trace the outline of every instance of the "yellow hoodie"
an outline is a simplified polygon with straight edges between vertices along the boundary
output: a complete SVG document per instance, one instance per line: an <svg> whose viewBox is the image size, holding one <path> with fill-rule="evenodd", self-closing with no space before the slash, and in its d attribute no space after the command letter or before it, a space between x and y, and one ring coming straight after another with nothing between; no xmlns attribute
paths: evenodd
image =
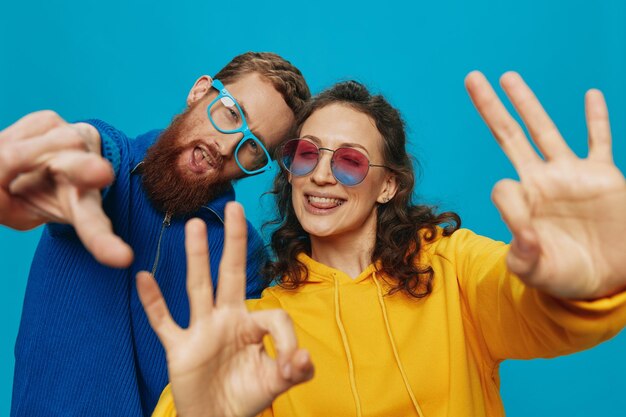
<svg viewBox="0 0 626 417"><path fill-rule="evenodd" d="M455 416L505 416L499 392L498 366L506 358L554 357L588 348L615 335L626 323L626 293L589 302L559 300L527 287L506 269L505 259L508 246L461 229L449 237L440 237L423 248L421 262L430 264L434 270L433 292L425 299L416 299L401 293L386 295L389 287L372 264L355 279L342 272L319 263L302 253L299 258L309 269L309 282L295 291L273 286L265 290L259 300L247 300L250 310L282 308L287 311L293 320L300 346L308 349L316 368L314 379L279 396L262 416L413 416L432 417ZM158 417L176 415L168 385L153 416ZM272 345L266 346L273 355Z"/></svg>

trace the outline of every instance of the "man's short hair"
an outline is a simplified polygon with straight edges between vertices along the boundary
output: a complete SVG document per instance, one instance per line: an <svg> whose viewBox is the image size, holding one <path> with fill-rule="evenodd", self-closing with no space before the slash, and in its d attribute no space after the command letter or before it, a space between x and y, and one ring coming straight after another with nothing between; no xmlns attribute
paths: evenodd
<svg viewBox="0 0 626 417"><path fill-rule="evenodd" d="M252 73L257 73L270 82L274 87L282 96L288 106L293 112L295 117L297 118L306 101L311 97L309 88L300 70L283 58L277 54L268 52L248 52L237 56L216 74L215 78L220 80L225 84L234 82L243 76Z"/></svg>

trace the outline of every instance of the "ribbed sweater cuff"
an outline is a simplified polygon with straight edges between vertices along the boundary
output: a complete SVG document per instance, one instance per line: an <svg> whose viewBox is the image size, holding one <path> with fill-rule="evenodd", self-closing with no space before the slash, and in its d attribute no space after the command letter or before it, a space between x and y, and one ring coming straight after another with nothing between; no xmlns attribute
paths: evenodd
<svg viewBox="0 0 626 417"><path fill-rule="evenodd" d="M111 164L114 170L115 179L117 178L119 171L121 160L121 156L119 146L106 134L100 131L101 139L102 156L108 160ZM113 183L102 190L102 198L105 198Z"/></svg>
<svg viewBox="0 0 626 417"><path fill-rule="evenodd" d="M97 120L85 120L84 122L90 124L98 130L101 138L101 155L111 163L114 171L115 178L117 178L119 173L121 162L121 153L119 145L115 141L115 140L108 135L102 127L102 122ZM102 198L105 198L109 190L114 182L102 190Z"/></svg>
<svg viewBox="0 0 626 417"><path fill-rule="evenodd" d="M100 132L101 137L102 155L105 158L110 162L113 167L116 178L120 170L121 158L120 150L118 146L106 133Z"/></svg>

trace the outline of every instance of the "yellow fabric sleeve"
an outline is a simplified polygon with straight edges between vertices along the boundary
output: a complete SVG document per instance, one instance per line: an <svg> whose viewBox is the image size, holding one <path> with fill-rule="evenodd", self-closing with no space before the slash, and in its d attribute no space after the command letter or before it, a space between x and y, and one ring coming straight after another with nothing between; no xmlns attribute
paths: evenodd
<svg viewBox="0 0 626 417"><path fill-rule="evenodd" d="M451 247L444 252L455 265L463 300L468 314L482 336L486 347L493 360L551 357L570 353L591 347L616 335L626 325L626 292L609 297L591 301L578 301L558 299L527 286L516 276L508 271L505 258L509 249L508 245L475 234L468 230L463 229L454 233L450 240Z"/></svg>

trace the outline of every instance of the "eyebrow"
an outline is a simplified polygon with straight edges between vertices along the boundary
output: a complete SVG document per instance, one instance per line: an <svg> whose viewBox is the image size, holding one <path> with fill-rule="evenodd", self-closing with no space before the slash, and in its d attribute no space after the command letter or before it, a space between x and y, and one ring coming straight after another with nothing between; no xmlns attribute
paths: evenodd
<svg viewBox="0 0 626 417"><path fill-rule="evenodd" d="M235 98L236 103L237 102L243 113L243 115L249 125L249 122L250 118L243 102ZM251 130L252 133L261 141L263 145L266 149L268 148L267 143L263 136Z"/></svg>
<svg viewBox="0 0 626 417"><path fill-rule="evenodd" d="M363 150L367 153L368 157L370 155L367 149L363 146L357 143L348 142L344 142L339 145L339 147L346 147L359 148ZM306 138L311 140L315 142L316 144L321 145L322 140L313 135L304 135L306 136L302 136L302 138Z"/></svg>

